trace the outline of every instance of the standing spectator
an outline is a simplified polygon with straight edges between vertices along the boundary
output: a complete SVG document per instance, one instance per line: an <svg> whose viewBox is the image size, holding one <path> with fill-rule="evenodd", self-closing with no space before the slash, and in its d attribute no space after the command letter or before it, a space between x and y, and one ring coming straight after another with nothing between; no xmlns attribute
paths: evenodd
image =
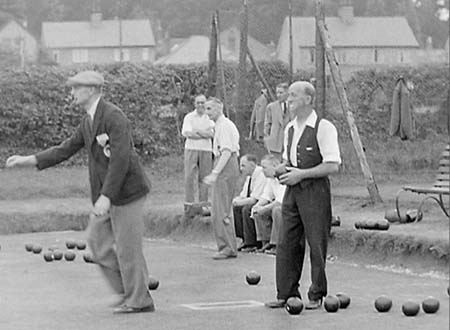
<svg viewBox="0 0 450 330"><path fill-rule="evenodd" d="M266 109L268 102L267 89L261 89L260 94L256 100L255 99L254 105L251 116L250 123L250 128L249 139L252 139L253 133L257 141L263 140L264 136L264 125Z"/></svg>
<svg viewBox="0 0 450 330"><path fill-rule="evenodd" d="M284 130L290 119L290 116L286 102L288 94L287 95L288 86L285 82L277 85L276 90L277 100L271 103L267 106L264 125L264 138L266 147L268 152L276 156L281 160L283 148Z"/></svg>
<svg viewBox="0 0 450 330"><path fill-rule="evenodd" d="M149 182L140 164L134 148L130 123L122 111L114 105L105 101L102 96L103 76L95 71L83 71L68 79L68 85L71 86L75 104L81 106L86 112L79 125L72 136L59 145L29 156L11 156L7 161L6 166L11 167L19 165L35 166L40 170L53 166L69 158L84 147L88 151L89 161L89 175L93 207L91 219L88 229L88 241L95 261L116 293L121 295L121 299L116 305L115 313L154 312L154 304L148 289L148 271L142 248L142 237L144 230L144 203L149 190Z"/></svg>
<svg viewBox="0 0 450 330"><path fill-rule="evenodd" d="M305 304L305 309L316 309L321 306L323 297L327 295L327 282L325 269L328 237L331 224L331 205L330 186L328 175L337 172L341 161L338 142L337 131L334 125L327 120L319 118L313 108L315 92L314 87L308 81L297 81L290 86L288 99L290 110L294 118L286 128L284 146L283 159L285 163L285 173L280 175L280 182L287 186L282 205L282 221L280 229L276 258L276 274L277 300L265 304L271 308L283 307L287 299L292 296L300 297L299 284L302 272L305 250L305 243L308 242L310 250L311 274L312 283L308 291L309 302Z"/></svg>
<svg viewBox="0 0 450 330"><path fill-rule="evenodd" d="M262 168L257 165L257 159L255 155L247 154L240 158L240 170L246 177L241 193L233 199L233 210L235 225L236 236L242 239L243 241L237 251L252 252L256 250L258 245L255 224L254 220L250 216L252 207L257 203L263 192L266 181Z"/></svg>
<svg viewBox="0 0 450 330"><path fill-rule="evenodd" d="M205 114L205 107L206 97L203 95L198 95L195 99L195 109L184 117L182 129L182 134L186 139L184 156L185 178L185 202L190 203L195 202L194 189L197 188L199 196L199 202L208 202L208 186L203 181L204 177L210 173L212 166L212 138L214 134L214 122Z"/></svg>
<svg viewBox="0 0 450 330"><path fill-rule="evenodd" d="M213 152L215 156L215 163L212 172L204 178L204 183L212 185L212 207L211 214L218 251L212 258L218 260L237 257L237 251L233 216L232 211L232 203L239 174L239 168L237 159L239 151L239 133L237 128L232 121L225 117L223 113L223 104L218 98L209 98L206 103L206 113L215 123L215 129L213 143Z"/></svg>
<svg viewBox="0 0 450 330"><path fill-rule="evenodd" d="M261 164L264 174L268 178L263 193L258 201L252 208L252 216L255 220L257 239L262 242L262 247L256 252L265 252L269 254L276 254L276 247L278 240L279 228L281 223L282 217L281 207L286 187L285 185L280 184L278 180L275 177L275 168L280 165L280 162L276 156L270 154L263 157Z"/></svg>

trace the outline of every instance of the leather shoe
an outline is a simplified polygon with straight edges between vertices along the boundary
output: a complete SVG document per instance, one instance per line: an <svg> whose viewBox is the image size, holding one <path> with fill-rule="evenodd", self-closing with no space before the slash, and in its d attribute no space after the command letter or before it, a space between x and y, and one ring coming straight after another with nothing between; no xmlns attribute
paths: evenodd
<svg viewBox="0 0 450 330"><path fill-rule="evenodd" d="M276 255L276 246L272 247L271 249L265 250L265 254L274 255Z"/></svg>
<svg viewBox="0 0 450 330"><path fill-rule="evenodd" d="M257 248L254 246L250 246L243 248L241 251L241 252L246 253L256 252Z"/></svg>
<svg viewBox="0 0 450 330"><path fill-rule="evenodd" d="M223 260L231 258L235 258L238 256L234 255L228 255L221 253L217 253L215 254L214 254L212 258L215 260Z"/></svg>
<svg viewBox="0 0 450 330"><path fill-rule="evenodd" d="M153 304L148 306L139 308L133 307L131 307L124 305L115 309L114 309L113 313L116 314L126 314L137 313L154 312L155 310L155 308Z"/></svg>
<svg viewBox="0 0 450 330"><path fill-rule="evenodd" d="M279 300L268 302L267 301L264 305L269 308L284 308L286 304L286 300L281 299L277 299Z"/></svg>
<svg viewBox="0 0 450 330"><path fill-rule="evenodd" d="M265 243L267 244L264 244L261 248L256 250L256 252L260 253L264 253L267 250L273 247L273 245L269 243Z"/></svg>
<svg viewBox="0 0 450 330"><path fill-rule="evenodd" d="M312 310L320 308L322 304L322 300L321 298L317 300L309 300L307 304L306 302L305 309L310 310Z"/></svg>

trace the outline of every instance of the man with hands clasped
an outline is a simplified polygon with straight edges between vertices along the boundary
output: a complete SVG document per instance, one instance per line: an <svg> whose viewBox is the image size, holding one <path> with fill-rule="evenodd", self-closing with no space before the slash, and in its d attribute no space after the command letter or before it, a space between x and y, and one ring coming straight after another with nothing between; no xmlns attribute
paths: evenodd
<svg viewBox="0 0 450 330"><path fill-rule="evenodd" d="M99 267L110 285L121 298L114 305L114 313L130 313L151 312L155 310L153 300L148 290L148 270L142 250L142 236L144 232L144 204L150 189L150 184L141 166L133 144L131 127L127 118L119 108L103 99L102 90L104 79L100 73L93 71L84 71L68 79L67 83L72 89L71 93L75 103L86 111L73 135L59 145L29 156L10 156L5 166L35 166L40 170L53 166L68 159L83 148L87 148L89 163L89 177L93 207L88 228L88 243L92 251L94 261Z"/></svg>
<svg viewBox="0 0 450 330"><path fill-rule="evenodd" d="M291 297L300 297L299 284L302 272L306 243L308 242L310 250L311 274L311 285L308 291L308 303L304 304L306 309L316 309L321 306L323 297L327 295L327 282L325 270L328 237L331 224L331 201L329 175L337 172L341 161L336 128L331 122L319 118L313 108L315 92L313 85L305 81L297 81L290 85L288 92L288 102L292 120L286 127L284 138L283 166L278 169L279 182L287 186L282 205L282 217L276 255L276 276L277 300L266 303L266 307L275 308L284 307L287 299Z"/></svg>

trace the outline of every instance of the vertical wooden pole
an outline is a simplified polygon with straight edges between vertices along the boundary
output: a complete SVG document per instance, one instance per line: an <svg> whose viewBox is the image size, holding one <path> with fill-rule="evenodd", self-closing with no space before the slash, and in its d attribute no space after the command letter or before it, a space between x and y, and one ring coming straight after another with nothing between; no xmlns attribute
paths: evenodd
<svg viewBox="0 0 450 330"><path fill-rule="evenodd" d="M220 36L220 23L219 12L217 9L216 14L216 24L215 24L217 39L219 56L220 68L221 89L222 93L221 97L224 105L224 110L228 118L230 117L230 113L229 111L230 107L227 101L226 85L224 69L224 64L222 54L222 46ZM219 91L217 89L216 93L217 97L219 95Z"/></svg>
<svg viewBox="0 0 450 330"><path fill-rule="evenodd" d="M244 115L246 99L245 100L246 90L246 74L247 76L246 67L247 49L248 27L248 9L247 0L243 0L242 10L240 17L240 36L239 59L238 74L236 88L236 101L235 105L236 113L236 119L237 123L244 123Z"/></svg>
<svg viewBox="0 0 450 330"><path fill-rule="evenodd" d="M330 69L332 77L340 103L342 109L348 123L353 144L358 157L363 174L366 181L367 187L372 203L383 202L380 195L369 165L365 155L357 127L355 123L352 111L346 94L345 87L338 64L336 60L334 52L330 42L324 22L320 20L316 23L319 29L322 41L324 45L326 56ZM320 0L316 0L317 4Z"/></svg>
<svg viewBox="0 0 450 330"><path fill-rule="evenodd" d="M315 109L320 117L324 118L326 114L326 86L325 63L325 53L323 44L317 24L316 23L315 38L315 68L316 90ZM323 4L322 0L318 0L316 3L316 11L315 9L316 22L321 21L325 22L325 18Z"/></svg>
<svg viewBox="0 0 450 330"><path fill-rule="evenodd" d="M216 17L216 12L212 16L211 24L210 43L209 55L208 78L208 96L216 96L217 68L217 40Z"/></svg>
<svg viewBox="0 0 450 330"><path fill-rule="evenodd" d="M289 84L291 84L293 80L293 42L292 23L292 0L289 0Z"/></svg>

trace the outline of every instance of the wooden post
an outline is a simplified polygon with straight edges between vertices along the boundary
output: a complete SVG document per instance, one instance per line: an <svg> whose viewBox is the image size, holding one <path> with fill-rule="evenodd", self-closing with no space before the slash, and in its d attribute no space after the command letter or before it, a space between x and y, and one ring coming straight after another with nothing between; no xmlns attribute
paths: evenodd
<svg viewBox="0 0 450 330"><path fill-rule="evenodd" d="M219 12L217 9L216 14L216 24L215 24L217 39L219 55L220 67L220 72L221 84L222 96L221 94L223 105L224 103L224 110L228 118L230 117L229 106L227 102L226 85L224 69L224 66L222 54L222 48L220 36L220 25ZM216 91L216 95L218 95L220 91Z"/></svg>
<svg viewBox="0 0 450 330"><path fill-rule="evenodd" d="M289 0L289 84L291 84L293 80L293 42L292 23L292 0Z"/></svg>
<svg viewBox="0 0 450 330"><path fill-rule="evenodd" d="M325 53L323 44L317 24L316 23L315 38L315 76L316 82L315 86L316 90L315 109L320 117L324 118L326 114L326 86L325 63ZM325 17L324 13L323 4L321 0L317 0L316 3L316 9L315 14L316 18L316 22L321 21L325 22Z"/></svg>
<svg viewBox="0 0 450 330"><path fill-rule="evenodd" d="M357 154L364 177L366 181L367 187L372 203L382 202L379 192L365 155L357 127L355 123L353 115L346 93L344 84L338 64L336 60L334 52L328 37L327 30L323 21L324 20L320 20L316 23L319 29L322 41L324 45L326 55L335 87L337 92L341 107L347 120L350 130L352 141ZM320 0L316 0L317 4Z"/></svg>
<svg viewBox="0 0 450 330"><path fill-rule="evenodd" d="M247 49L248 27L248 9L247 0L243 0L243 4L241 13L240 18L240 36L239 59L238 74L236 88L236 101L235 105L236 113L236 120L239 124L244 122L244 114L246 99L245 100L246 90L246 74L247 76L246 67Z"/></svg>
<svg viewBox="0 0 450 330"><path fill-rule="evenodd" d="M276 96L274 92L270 86L267 82L265 78L251 53L249 49L247 47L247 53L252 64L260 80L266 89L267 89L269 98L271 102L276 100Z"/></svg>
<svg viewBox="0 0 450 330"><path fill-rule="evenodd" d="M216 13L212 14L211 27L210 43L209 56L208 79L208 96L216 96L217 68L217 40L216 17Z"/></svg>

